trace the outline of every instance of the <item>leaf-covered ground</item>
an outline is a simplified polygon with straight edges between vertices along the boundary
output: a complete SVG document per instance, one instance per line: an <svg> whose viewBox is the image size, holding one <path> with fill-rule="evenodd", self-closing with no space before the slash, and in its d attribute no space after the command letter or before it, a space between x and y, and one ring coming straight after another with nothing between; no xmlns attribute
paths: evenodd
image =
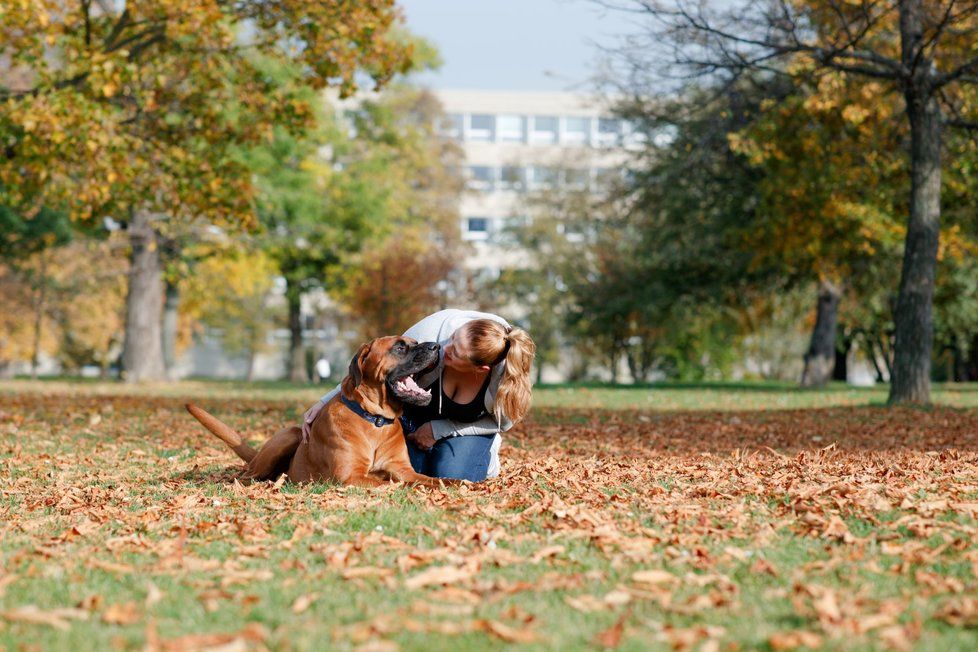
<svg viewBox="0 0 978 652"><path fill-rule="evenodd" d="M268 399L221 385L179 385L157 391L109 385L0 383L0 647L51 649L484 649L510 645L541 649L885 649L974 650L978 638L978 410L954 407L914 410L850 405L777 410L787 392L687 388L683 395L700 410L664 410L661 390L561 390L541 390L532 416L505 439L503 476L487 483L432 491L393 486L370 491L329 486L237 485L235 457L183 412L181 397L191 396L256 441L299 415L316 389ZM787 403L832 404L809 392Z"/></svg>

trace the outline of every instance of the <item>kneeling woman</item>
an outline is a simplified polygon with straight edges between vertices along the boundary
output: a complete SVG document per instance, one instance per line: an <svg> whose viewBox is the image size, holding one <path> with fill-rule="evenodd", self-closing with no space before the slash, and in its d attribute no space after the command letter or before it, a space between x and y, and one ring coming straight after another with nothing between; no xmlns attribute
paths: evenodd
<svg viewBox="0 0 978 652"><path fill-rule="evenodd" d="M443 348L438 368L418 380L419 386L432 391L432 399L427 407L407 406L402 418L412 465L417 472L433 477L456 478L479 482L500 473L499 452L502 432L507 431L524 418L529 408L531 395L530 370L536 346L526 331L511 326L499 316L480 312L449 309L432 314L408 329L403 335L421 341L437 341ZM321 406L335 395L335 389L305 414L305 423L311 423Z"/></svg>

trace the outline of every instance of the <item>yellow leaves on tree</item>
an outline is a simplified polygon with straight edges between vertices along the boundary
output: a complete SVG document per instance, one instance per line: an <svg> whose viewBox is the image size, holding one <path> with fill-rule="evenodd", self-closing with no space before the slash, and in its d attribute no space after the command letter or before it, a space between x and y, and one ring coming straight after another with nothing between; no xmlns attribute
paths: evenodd
<svg viewBox="0 0 978 652"><path fill-rule="evenodd" d="M744 245L754 252L758 265L776 261L791 273L824 276L837 279L849 276L860 258L876 255L882 248L899 246L905 232L902 217L895 206L903 197L893 191L901 187L906 175L906 163L899 152L905 133L891 117L899 109L875 82L856 83L841 73L822 75L814 86L799 84L785 100L768 103L763 117L747 129L729 136L730 147L749 158L762 174L756 217L744 234Z"/></svg>
<svg viewBox="0 0 978 652"><path fill-rule="evenodd" d="M182 316L207 326L219 333L224 346L230 353L245 356L249 361L249 378L254 357L264 349L268 332L282 311L274 305L271 295L277 270L273 260L265 253L258 251L228 251L203 259L193 269L193 274L183 282ZM182 329L183 335L188 334L188 329Z"/></svg>
<svg viewBox="0 0 978 652"><path fill-rule="evenodd" d="M358 70L382 83L411 63L411 46L390 32L399 17L392 0L367 0L356 2L288 0L272 3L215 3L210 0L132 1L114 4L83 1L39 0L29 3L0 1L0 40L4 45L7 73L0 75L0 131L5 135L5 155L0 162L0 201L25 211L64 206L75 218L92 219L107 213L124 217L129 209L159 210L178 218L194 217L251 226L253 189L247 171L229 155L233 147L265 137L273 124L302 124L311 114L262 73L260 59L299 60L303 83L316 87L338 85L344 94L355 90Z"/></svg>
<svg viewBox="0 0 978 652"><path fill-rule="evenodd" d="M81 239L59 248L43 250L18 263L16 269L4 266L0 272L0 302L4 307L0 314L0 361L30 360L37 351L57 356L66 369L73 371L86 364L96 364L106 369L119 354L122 341L127 261L117 239L111 238L104 241Z"/></svg>

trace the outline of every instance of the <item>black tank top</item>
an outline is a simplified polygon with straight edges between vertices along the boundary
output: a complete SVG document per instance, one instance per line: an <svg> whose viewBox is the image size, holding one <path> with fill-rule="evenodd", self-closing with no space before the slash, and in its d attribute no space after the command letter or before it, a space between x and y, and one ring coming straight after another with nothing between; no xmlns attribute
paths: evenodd
<svg viewBox="0 0 978 652"><path fill-rule="evenodd" d="M466 423L473 423L489 413L485 407L485 397L492 374L488 374L478 393L469 403L461 404L454 401L443 392L440 378L431 386L432 400L427 406L419 406L405 405L405 415L413 422L419 425L433 420L446 419ZM439 394L441 394L441 412L439 415Z"/></svg>

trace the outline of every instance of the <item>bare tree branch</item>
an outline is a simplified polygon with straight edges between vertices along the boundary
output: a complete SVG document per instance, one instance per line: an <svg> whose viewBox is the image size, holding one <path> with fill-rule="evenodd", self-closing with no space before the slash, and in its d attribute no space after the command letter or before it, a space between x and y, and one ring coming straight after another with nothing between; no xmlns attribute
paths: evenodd
<svg viewBox="0 0 978 652"><path fill-rule="evenodd" d="M954 118L946 120L945 124L952 127L964 129L970 131L974 131L978 132L978 120L966 120Z"/></svg>
<svg viewBox="0 0 978 652"><path fill-rule="evenodd" d="M971 73L978 73L978 55L962 64L953 70L937 76L934 82L935 88L939 88L958 80L973 83Z"/></svg>

